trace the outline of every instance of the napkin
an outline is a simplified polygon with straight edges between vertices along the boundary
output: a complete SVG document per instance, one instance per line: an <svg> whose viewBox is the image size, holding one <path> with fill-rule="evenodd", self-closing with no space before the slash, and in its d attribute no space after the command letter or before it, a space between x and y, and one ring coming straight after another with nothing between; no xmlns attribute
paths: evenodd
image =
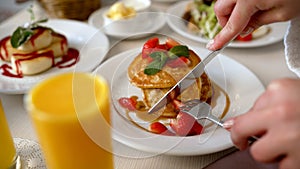
<svg viewBox="0 0 300 169"><path fill-rule="evenodd" d="M278 163L261 163L254 160L250 153L249 147L248 149L247 149L243 151L236 151L220 159L204 168L205 169L278 169Z"/></svg>
<svg viewBox="0 0 300 169"><path fill-rule="evenodd" d="M285 49L285 55L287 64L290 70L297 74L298 77L300 77L300 17L298 17L291 20L287 31L285 35L284 41Z"/></svg>

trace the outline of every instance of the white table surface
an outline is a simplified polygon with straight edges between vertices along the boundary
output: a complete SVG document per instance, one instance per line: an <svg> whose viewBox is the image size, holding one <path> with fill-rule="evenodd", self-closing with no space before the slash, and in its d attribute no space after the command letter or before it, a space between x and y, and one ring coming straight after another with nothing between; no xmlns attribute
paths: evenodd
<svg viewBox="0 0 300 169"><path fill-rule="evenodd" d="M283 41L274 44L259 48L240 49L234 48L228 48L224 50L224 54L234 59L248 68L260 79L264 86L267 86L272 80L284 77L296 77L296 75L289 70L285 62ZM148 158L139 158L145 153L133 149L114 141L115 150L132 154L138 158L135 158L130 158L115 156L115 169L142 169L196 169L200 168L232 151L233 149L223 151L211 154L199 156L174 156L160 155ZM23 101L24 95L16 95L0 94L1 99L13 137L24 138L38 141L37 139L30 120L27 113L24 108ZM118 53L129 49L138 47L144 42L147 37L140 39L123 41L123 42L115 46L114 49L109 52L107 58L111 57ZM190 45L196 45L201 47L205 47L205 45L185 38L175 33L166 24L157 34L165 34L182 39ZM26 20L24 10L0 23L0 25L15 23ZM153 7L165 11L171 3L153 2ZM114 44L115 40L110 38L112 44ZM39 10L41 15L44 15L43 11ZM103 3L104 6L107 3Z"/></svg>

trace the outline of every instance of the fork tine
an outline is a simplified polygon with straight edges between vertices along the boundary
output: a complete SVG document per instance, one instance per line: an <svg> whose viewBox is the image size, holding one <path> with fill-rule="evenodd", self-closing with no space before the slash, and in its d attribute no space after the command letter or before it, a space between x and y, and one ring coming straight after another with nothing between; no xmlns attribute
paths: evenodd
<svg viewBox="0 0 300 169"><path fill-rule="evenodd" d="M211 109L211 106L204 102L202 102L199 100L192 100L184 104L186 105L182 107L181 106L180 110L189 114L193 116L194 118L199 119L207 118L210 113Z"/></svg>
<svg viewBox="0 0 300 169"><path fill-rule="evenodd" d="M190 101L184 103L184 106L180 107L180 110L184 112L185 112L189 113L187 112L202 101L195 99L194 100L190 100Z"/></svg>
<svg viewBox="0 0 300 169"><path fill-rule="evenodd" d="M206 119L223 128L223 121L211 113L212 110L210 105L205 102L201 102L200 100L192 100L187 102L186 102L184 106L180 107L180 110L185 112L193 116L196 120ZM259 139L259 138L255 136L251 136L249 139L249 142L250 144L255 141ZM205 114L202 112L206 112Z"/></svg>
<svg viewBox="0 0 300 169"><path fill-rule="evenodd" d="M201 103L201 101L197 99L193 99L195 100L191 100L185 103L186 105L194 107L196 105L200 103Z"/></svg>

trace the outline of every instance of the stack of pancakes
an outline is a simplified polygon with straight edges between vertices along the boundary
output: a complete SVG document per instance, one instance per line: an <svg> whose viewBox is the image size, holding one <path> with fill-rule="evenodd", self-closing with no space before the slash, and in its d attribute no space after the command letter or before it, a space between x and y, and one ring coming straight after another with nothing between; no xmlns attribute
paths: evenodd
<svg viewBox="0 0 300 169"><path fill-rule="evenodd" d="M148 108L152 107L158 100L182 78L189 72L190 72L192 68L198 64L202 60L191 50L189 50L190 56L189 55L190 64L186 64L183 66L175 67L171 67L166 64L159 72L153 75L148 75L144 73L144 70L149 63L148 59L143 59L141 53L136 57L130 65L128 69L128 75L131 83L142 90L143 94L143 99L146 106ZM176 95L175 99L184 103L189 100L195 99L199 99L205 102L210 102L212 95L212 86L209 78L206 73L203 73L201 77L196 79L193 85L183 91L179 91ZM170 101L165 107L160 110L160 114L164 117L176 117L177 113L176 106Z"/></svg>

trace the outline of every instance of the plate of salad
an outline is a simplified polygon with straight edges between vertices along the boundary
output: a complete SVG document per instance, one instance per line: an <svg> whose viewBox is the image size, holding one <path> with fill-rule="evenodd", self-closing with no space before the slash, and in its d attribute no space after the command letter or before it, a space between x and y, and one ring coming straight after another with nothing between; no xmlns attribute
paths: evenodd
<svg viewBox="0 0 300 169"><path fill-rule="evenodd" d="M167 10L167 22L171 29L172 29L179 34L192 40L203 43L207 43L211 39L221 30L221 26L219 25L216 17L214 11L214 7L215 1L201 0L193 0L191 1L184 1L178 2L171 6ZM280 22L262 26L249 35L245 37L237 37L228 47L247 48L260 47L276 43L283 40L286 31L288 26L288 22Z"/></svg>

